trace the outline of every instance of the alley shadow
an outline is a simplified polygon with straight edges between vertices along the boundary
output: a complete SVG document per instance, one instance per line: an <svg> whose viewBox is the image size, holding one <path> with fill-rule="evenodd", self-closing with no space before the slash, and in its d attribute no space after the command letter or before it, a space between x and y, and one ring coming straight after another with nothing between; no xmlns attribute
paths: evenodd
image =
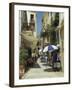
<svg viewBox="0 0 72 90"><path fill-rule="evenodd" d="M30 69L31 68L40 68L40 66L37 62L31 65L26 66Z"/></svg>
<svg viewBox="0 0 72 90"><path fill-rule="evenodd" d="M51 68L48 68L43 70L46 72L53 72L55 71Z"/></svg>
<svg viewBox="0 0 72 90"><path fill-rule="evenodd" d="M52 65L47 63L41 64L44 66L48 66L52 67Z"/></svg>
<svg viewBox="0 0 72 90"><path fill-rule="evenodd" d="M40 68L40 65L37 63L36 63L31 67L34 68Z"/></svg>
<svg viewBox="0 0 72 90"><path fill-rule="evenodd" d="M41 64L44 66L48 66L48 64Z"/></svg>
<svg viewBox="0 0 72 90"><path fill-rule="evenodd" d="M60 69L56 69L48 68L43 70L46 72L61 72L61 70Z"/></svg>
<svg viewBox="0 0 72 90"><path fill-rule="evenodd" d="M46 61L45 60L41 60L41 63L45 63Z"/></svg>

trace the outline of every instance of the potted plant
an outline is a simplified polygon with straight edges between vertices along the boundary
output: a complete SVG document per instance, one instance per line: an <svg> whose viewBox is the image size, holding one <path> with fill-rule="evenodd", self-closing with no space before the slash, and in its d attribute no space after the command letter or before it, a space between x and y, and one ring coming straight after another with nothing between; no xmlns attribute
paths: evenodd
<svg viewBox="0 0 72 90"><path fill-rule="evenodd" d="M21 48L20 50L19 63L20 64L19 67L19 77L22 78L23 77L26 70L26 65L27 55L28 57L27 53L27 49Z"/></svg>

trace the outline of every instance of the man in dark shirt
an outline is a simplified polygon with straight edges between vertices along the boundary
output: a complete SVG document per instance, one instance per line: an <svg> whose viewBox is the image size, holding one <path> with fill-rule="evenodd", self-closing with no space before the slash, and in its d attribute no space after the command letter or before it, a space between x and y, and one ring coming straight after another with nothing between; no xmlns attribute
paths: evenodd
<svg viewBox="0 0 72 90"><path fill-rule="evenodd" d="M53 70L56 70L57 68L56 64L57 60L57 51L54 51L53 54L52 62Z"/></svg>

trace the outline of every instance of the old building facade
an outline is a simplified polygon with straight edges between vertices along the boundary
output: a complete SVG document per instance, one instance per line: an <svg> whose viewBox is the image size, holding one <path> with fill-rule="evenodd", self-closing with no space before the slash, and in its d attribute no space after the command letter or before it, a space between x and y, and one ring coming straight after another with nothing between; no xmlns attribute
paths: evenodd
<svg viewBox="0 0 72 90"><path fill-rule="evenodd" d="M42 31L45 32L46 32L46 34L44 38L44 43L48 43L57 45L58 44L63 47L62 44L63 46L64 32L64 18L63 13L49 12L45 12L42 20L42 25L43 23L42 27Z"/></svg>
<svg viewBox="0 0 72 90"><path fill-rule="evenodd" d="M20 45L22 45L23 42L26 41L28 43L28 41L31 42L31 46L30 46L30 44L27 45L26 46L33 47L36 44L36 41L37 41L37 23L36 23L36 12L33 11L21 11L19 12L19 26L20 26ZM25 45L25 44L24 45Z"/></svg>

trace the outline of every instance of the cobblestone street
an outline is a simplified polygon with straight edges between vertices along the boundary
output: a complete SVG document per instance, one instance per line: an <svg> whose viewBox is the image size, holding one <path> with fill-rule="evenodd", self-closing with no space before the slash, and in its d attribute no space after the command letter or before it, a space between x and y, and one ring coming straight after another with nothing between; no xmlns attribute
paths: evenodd
<svg viewBox="0 0 72 90"><path fill-rule="evenodd" d="M40 57L37 61L37 62L33 67L28 70L28 73L27 71L23 77L25 79L31 79L35 78L33 79L37 78L41 78L54 77L63 77L64 73L63 71L56 71L56 72L52 70L52 67L50 66L45 62L41 62Z"/></svg>

